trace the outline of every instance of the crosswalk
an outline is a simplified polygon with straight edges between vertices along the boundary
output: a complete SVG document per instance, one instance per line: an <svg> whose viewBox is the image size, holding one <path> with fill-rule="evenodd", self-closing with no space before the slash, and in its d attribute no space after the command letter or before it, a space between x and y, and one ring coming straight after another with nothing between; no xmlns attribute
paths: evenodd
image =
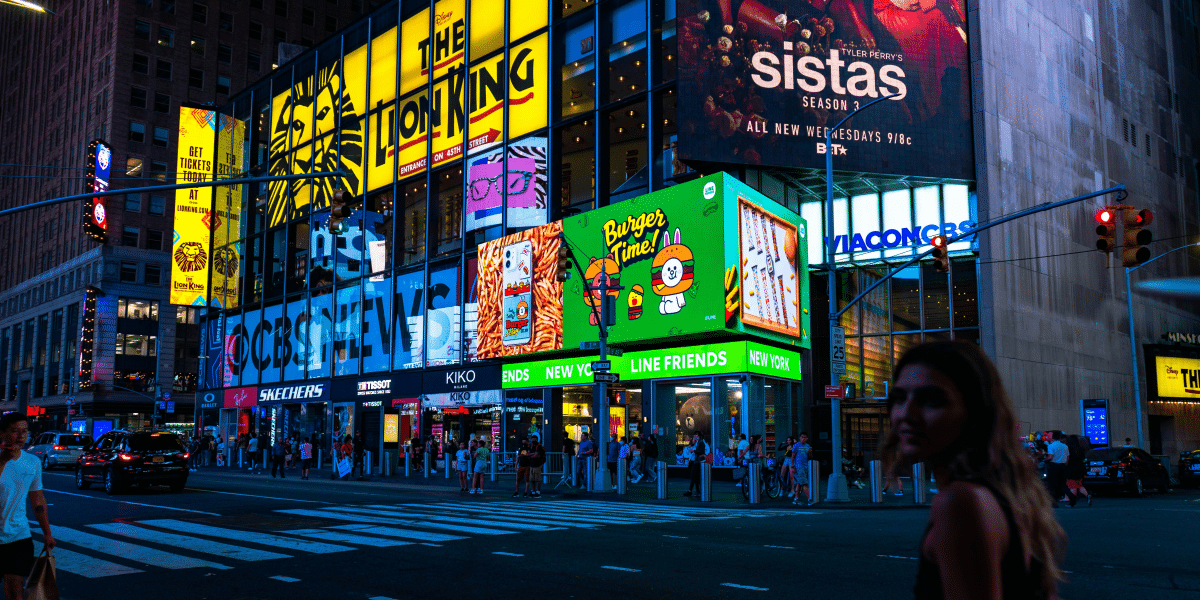
<svg viewBox="0 0 1200 600"><path fill-rule="evenodd" d="M803 514L785 510L752 511L607 502L595 500L540 500L521 502L457 502L370 504L349 504L278 510L263 521L281 523L280 528L267 531L237 527L242 521L227 524L220 518L186 520L162 518L89 524L81 528L54 526L53 532L58 543L55 553L58 570L92 579L141 573L154 569L231 569L241 565L315 554L327 554L417 544L438 546L463 539L573 529L593 529L597 527Z"/></svg>

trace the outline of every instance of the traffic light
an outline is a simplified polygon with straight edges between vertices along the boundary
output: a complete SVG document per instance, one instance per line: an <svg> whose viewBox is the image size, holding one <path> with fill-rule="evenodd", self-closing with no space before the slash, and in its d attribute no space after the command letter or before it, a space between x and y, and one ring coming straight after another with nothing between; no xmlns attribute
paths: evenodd
<svg viewBox="0 0 1200 600"><path fill-rule="evenodd" d="M1152 222L1152 212L1147 209L1139 210L1129 209L1124 211L1123 228L1123 251L1122 264L1126 267L1134 267L1150 259L1151 251L1144 246L1152 241L1152 233L1144 227Z"/></svg>
<svg viewBox="0 0 1200 600"><path fill-rule="evenodd" d="M329 231L336 234L344 233L349 229L341 222L352 214L352 208L348 205L353 202L354 198L352 193L342 188L337 188L333 192L330 204L331 208L328 227Z"/></svg>
<svg viewBox="0 0 1200 600"><path fill-rule="evenodd" d="M1099 251L1106 253L1112 253L1115 249L1115 233L1116 211L1106 208L1097 212L1095 217L1098 224L1096 228L1096 232L1099 237L1096 242L1096 246Z"/></svg>
<svg viewBox="0 0 1200 600"><path fill-rule="evenodd" d="M935 270L940 273L948 273L949 269L949 262L947 250L948 238L944 235L939 235L933 237L930 241L933 249L931 254L935 262Z"/></svg>
<svg viewBox="0 0 1200 600"><path fill-rule="evenodd" d="M558 259L556 265L557 269L556 278L560 283L568 280L571 274L570 271L573 265L572 260L572 253L564 236L560 236L560 246L557 252Z"/></svg>

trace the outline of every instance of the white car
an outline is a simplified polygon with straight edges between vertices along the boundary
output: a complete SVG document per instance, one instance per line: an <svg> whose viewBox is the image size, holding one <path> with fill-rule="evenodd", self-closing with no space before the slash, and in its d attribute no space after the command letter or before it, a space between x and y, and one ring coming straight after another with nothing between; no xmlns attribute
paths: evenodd
<svg viewBox="0 0 1200 600"><path fill-rule="evenodd" d="M69 432L50 431L37 435L28 451L40 459L44 470L59 466L70 468L74 468L78 457L84 450L92 444L92 437L85 434Z"/></svg>

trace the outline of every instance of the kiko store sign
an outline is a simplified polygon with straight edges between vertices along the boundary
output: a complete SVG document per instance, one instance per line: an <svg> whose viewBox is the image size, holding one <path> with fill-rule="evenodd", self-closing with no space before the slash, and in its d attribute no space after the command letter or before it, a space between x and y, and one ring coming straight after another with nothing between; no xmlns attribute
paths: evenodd
<svg viewBox="0 0 1200 600"><path fill-rule="evenodd" d="M502 382L501 369L500 365L475 365L475 366L425 372L422 377L422 393L427 395L460 392L469 392L501 389Z"/></svg>

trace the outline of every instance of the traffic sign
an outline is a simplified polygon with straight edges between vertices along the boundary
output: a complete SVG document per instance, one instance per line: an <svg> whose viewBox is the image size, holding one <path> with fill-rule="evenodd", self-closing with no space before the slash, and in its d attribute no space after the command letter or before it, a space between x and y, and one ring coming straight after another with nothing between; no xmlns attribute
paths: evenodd
<svg viewBox="0 0 1200 600"><path fill-rule="evenodd" d="M623 351L617 348L608 347L606 351L608 355L616 357L620 357L623 355Z"/></svg>
<svg viewBox="0 0 1200 600"><path fill-rule="evenodd" d="M163 400L170 401L172 396L170 391L163 391L162 396Z"/></svg>
<svg viewBox="0 0 1200 600"><path fill-rule="evenodd" d="M175 411L175 402L173 401L167 401L165 402L166 406L166 412L170 413L174 413Z"/></svg>
<svg viewBox="0 0 1200 600"><path fill-rule="evenodd" d="M832 373L841 375L846 373L846 368L845 361L846 355L844 333L844 327L839 326L831 327L831 341L830 346Z"/></svg>
<svg viewBox="0 0 1200 600"><path fill-rule="evenodd" d="M66 399L65 403L67 406L71 406L75 403L74 400L74 396L68 396Z"/></svg>
<svg viewBox="0 0 1200 600"><path fill-rule="evenodd" d="M591 362L591 368L593 372L607 372L611 370L611 361L607 360L599 360Z"/></svg>
<svg viewBox="0 0 1200 600"><path fill-rule="evenodd" d="M839 385L826 385L825 388L825 399L839 399L843 398L843 387Z"/></svg>
<svg viewBox="0 0 1200 600"><path fill-rule="evenodd" d="M593 372L594 382L599 383L615 384L619 382L619 376L617 373L597 372Z"/></svg>
<svg viewBox="0 0 1200 600"><path fill-rule="evenodd" d="M585 341L580 343L580 350L599 350L600 346L600 341Z"/></svg>
<svg viewBox="0 0 1200 600"><path fill-rule="evenodd" d="M75 415L75 409L71 408L73 409L68 409L67 414L72 416Z"/></svg>

